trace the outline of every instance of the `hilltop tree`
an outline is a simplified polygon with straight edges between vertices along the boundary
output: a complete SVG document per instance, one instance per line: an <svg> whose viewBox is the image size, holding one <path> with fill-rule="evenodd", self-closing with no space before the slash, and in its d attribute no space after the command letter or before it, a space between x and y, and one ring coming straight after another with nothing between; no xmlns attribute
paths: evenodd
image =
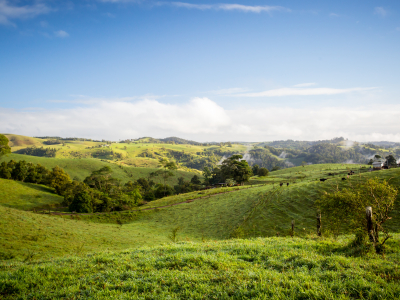
<svg viewBox="0 0 400 300"><path fill-rule="evenodd" d="M75 194L72 202L69 206L69 210L81 213L89 213L93 212L92 201L92 199L90 195L87 191L82 191L80 192Z"/></svg>
<svg viewBox="0 0 400 300"><path fill-rule="evenodd" d="M4 135L0 134L0 157L6 154L11 153L11 149L8 145L9 141L7 137Z"/></svg>
<svg viewBox="0 0 400 300"><path fill-rule="evenodd" d="M84 181L89 187L96 189L106 194L110 194L112 188L119 185L119 180L111 177L112 171L110 167L109 166L105 166L100 169L92 172L90 176L86 177Z"/></svg>

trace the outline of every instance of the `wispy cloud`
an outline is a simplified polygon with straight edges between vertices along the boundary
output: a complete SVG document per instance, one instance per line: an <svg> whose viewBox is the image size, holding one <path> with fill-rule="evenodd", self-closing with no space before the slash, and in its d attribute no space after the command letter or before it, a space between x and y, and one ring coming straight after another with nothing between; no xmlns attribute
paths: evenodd
<svg viewBox="0 0 400 300"><path fill-rule="evenodd" d="M382 17L385 17L388 13L389 12L382 7L375 7L374 12L374 14L376 14Z"/></svg>
<svg viewBox="0 0 400 300"><path fill-rule="evenodd" d="M256 13L266 12L281 11L290 11L290 9L280 6L270 6L266 5L260 6L254 6L238 4L196 4L181 2L158 2L158 5L171 5L177 7L190 9L207 10L215 10L232 11L236 11Z"/></svg>
<svg viewBox="0 0 400 300"><path fill-rule="evenodd" d="M306 87L316 85L316 83L300 83L302 84L297 84L293 86L295 87Z"/></svg>
<svg viewBox="0 0 400 300"><path fill-rule="evenodd" d="M56 37L64 38L69 37L69 35L66 31L62 30L59 30L55 32L54 33Z"/></svg>
<svg viewBox="0 0 400 300"><path fill-rule="evenodd" d="M338 17L341 16L335 13L330 13L329 16L332 17Z"/></svg>
<svg viewBox="0 0 400 300"><path fill-rule="evenodd" d="M195 98L185 103L177 104L168 104L153 100L142 100L137 102L111 101L99 101L92 104L70 109L50 110L22 110L0 109L0 131L33 136L70 136L113 139L114 140L144 136L163 137L172 135L199 141L226 140L261 141L283 139L310 140L326 139L337 136L343 136L353 140L363 141L380 140L388 140L400 142L400 134L397 130L400 126L400 105L380 107L380 112L386 118L376 118L376 107L309 107L305 108L279 107L253 108L247 106L235 109L225 109L213 101L207 98Z"/></svg>
<svg viewBox="0 0 400 300"><path fill-rule="evenodd" d="M350 88L346 89L324 88L300 88L296 87L294 88L286 88L274 89L261 92L253 93L247 93L237 94L234 96L243 97L271 97L294 96L304 96L325 95L333 95L349 93L355 92L359 92L371 90L376 88Z"/></svg>
<svg viewBox="0 0 400 300"><path fill-rule="evenodd" d="M0 24L10 25L14 25L11 20L16 19L23 19L32 18L37 16L43 14L49 13L52 9L45 4L39 1L32 5L24 5L20 6L16 5L17 1L12 2L5 0L0 0Z"/></svg>
<svg viewBox="0 0 400 300"><path fill-rule="evenodd" d="M227 89L223 89L211 91L212 94L219 95L230 95L240 93L248 92L250 90L246 88L229 88Z"/></svg>

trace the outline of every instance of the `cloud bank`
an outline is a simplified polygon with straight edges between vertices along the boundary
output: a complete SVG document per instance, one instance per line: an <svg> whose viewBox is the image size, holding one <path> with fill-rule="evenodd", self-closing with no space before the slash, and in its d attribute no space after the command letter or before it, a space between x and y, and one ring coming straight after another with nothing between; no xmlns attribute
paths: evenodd
<svg viewBox="0 0 400 300"><path fill-rule="evenodd" d="M240 97L270 97L293 96L302 96L325 95L333 95L350 93L368 91L376 88L372 87L368 88L350 88L346 89L328 88L300 88L302 87L306 87L314 84L312 83L306 83L304 84L299 84L292 88L286 88L274 89L261 92L236 94L235 96Z"/></svg>
<svg viewBox="0 0 400 300"><path fill-rule="evenodd" d="M144 100L136 102L114 102L102 101L98 103L71 109L57 110L42 110L24 111L5 109L0 109L0 132L36 136L85 137L99 139L110 139L114 140L150 136L158 138L170 136L177 136L199 141L259 141L289 139L302 140L312 140L325 139L342 136L359 141L388 140L400 142L400 106L384 108L380 108L379 113L380 117L376 115L376 107L366 108L329 107L325 108L306 109L283 107L225 109L213 101L207 98L195 98L185 104L167 104L154 100Z"/></svg>

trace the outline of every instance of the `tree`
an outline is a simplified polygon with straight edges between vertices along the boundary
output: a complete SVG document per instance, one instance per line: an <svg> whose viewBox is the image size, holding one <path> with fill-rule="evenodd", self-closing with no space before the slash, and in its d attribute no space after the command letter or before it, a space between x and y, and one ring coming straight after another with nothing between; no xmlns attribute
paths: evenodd
<svg viewBox="0 0 400 300"><path fill-rule="evenodd" d="M397 164L397 162L395 158L391 153L390 156L389 154L386 158L385 156L387 163L387 165L390 166L396 166Z"/></svg>
<svg viewBox="0 0 400 300"><path fill-rule="evenodd" d="M269 172L268 169L264 168L260 168L258 171L258 175L261 176L268 176Z"/></svg>
<svg viewBox="0 0 400 300"><path fill-rule="evenodd" d="M242 155L234 155L229 158L225 159L222 163L221 168L221 172L225 178L224 182L227 179L232 179L239 183L243 185L244 182L248 181L252 174L252 171L246 160L242 159Z"/></svg>
<svg viewBox="0 0 400 300"><path fill-rule="evenodd" d="M376 154L374 157L375 160L378 160L382 158L380 155Z"/></svg>
<svg viewBox="0 0 400 300"><path fill-rule="evenodd" d="M256 164L252 166L252 169L253 175L257 175L260 168L259 165Z"/></svg>
<svg viewBox="0 0 400 300"><path fill-rule="evenodd" d="M0 157L6 154L11 153L11 149L8 145L9 141L7 137L5 135L1 134L0 135Z"/></svg>
<svg viewBox="0 0 400 300"><path fill-rule="evenodd" d="M281 169L280 166L274 166L271 171L276 171Z"/></svg>
<svg viewBox="0 0 400 300"><path fill-rule="evenodd" d="M11 174L12 174L12 179L19 181L24 181L28 174L28 165L26 161L22 160L15 164Z"/></svg>
<svg viewBox="0 0 400 300"><path fill-rule="evenodd" d="M326 192L321 199L317 203L320 210L325 217L326 223L331 230L337 235L341 233L353 233L364 238L368 235L367 229L366 212L366 207L372 207L373 217L373 222L375 246L377 252L381 251L386 241L390 236L384 224L387 221L391 219L390 214L394 207L398 191L385 180L381 181L375 178L362 183L341 189L337 188L330 193ZM383 234L383 240L379 243L380 234Z"/></svg>
<svg viewBox="0 0 400 300"><path fill-rule="evenodd" d="M96 171L93 171L90 176L86 177L84 181L89 187L94 188L104 193L110 195L113 191L114 193L116 192L115 187L119 186L119 180L115 178L111 177L112 171L110 167L109 166L105 166L100 169Z"/></svg>
<svg viewBox="0 0 400 300"><path fill-rule="evenodd" d="M64 191L66 186L71 180L69 176L64 170L57 166L52 169L52 170L49 175L49 185L53 188L54 188L57 194L62 195Z"/></svg>
<svg viewBox="0 0 400 300"><path fill-rule="evenodd" d="M210 181L212 177L212 173L210 169L208 167L204 167L203 170L204 183L207 185L210 184Z"/></svg>
<svg viewBox="0 0 400 300"><path fill-rule="evenodd" d="M191 183L196 185L200 185L201 183L201 182L200 178L196 175L194 175L191 179Z"/></svg>
<svg viewBox="0 0 400 300"><path fill-rule="evenodd" d="M368 165L372 165L374 161L372 160L374 159L370 159L368 163Z"/></svg>
<svg viewBox="0 0 400 300"><path fill-rule="evenodd" d="M173 175L172 170L177 170L177 167L175 163L174 162L170 162L166 159L163 159L159 161L164 170L161 173L161 175L164 180L164 188L165 188L164 192L164 196L166 196L167 190L166 180L170 177L174 176L174 173Z"/></svg>
<svg viewBox="0 0 400 300"><path fill-rule="evenodd" d="M82 191L76 194L75 194L72 202L69 207L69 210L81 213L89 213L93 212L92 204L92 200L89 193L86 191Z"/></svg>

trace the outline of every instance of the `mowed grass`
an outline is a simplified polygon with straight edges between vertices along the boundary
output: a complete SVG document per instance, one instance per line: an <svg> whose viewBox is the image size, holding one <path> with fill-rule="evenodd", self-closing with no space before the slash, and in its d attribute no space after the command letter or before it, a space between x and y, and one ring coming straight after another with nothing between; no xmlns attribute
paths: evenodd
<svg viewBox="0 0 400 300"><path fill-rule="evenodd" d="M15 181L12 180L0 179L0 205L19 209L24 210L29 210L42 208L50 205L52 206L59 205L63 201L63 197L59 196L54 193L53 189L45 186Z"/></svg>
<svg viewBox="0 0 400 300"><path fill-rule="evenodd" d="M113 172L112 176L119 179L124 183L129 181L133 181L141 177L148 178L150 173L160 169L152 168L145 168L123 167L113 163L91 158L74 159L70 158L54 158L40 157L18 154L9 154L0 158L0 162L13 160L17 161L24 160L36 164L40 164L49 169L58 166L62 168L70 175L71 179L74 179L82 181L94 171L99 169L105 166L109 166ZM176 185L179 177L183 177L186 180L190 180L196 173L187 172L178 170L179 171L174 171L175 176L168 178L167 184L172 185ZM160 182L160 179L153 179L157 182Z"/></svg>
<svg viewBox="0 0 400 300"><path fill-rule="evenodd" d="M155 247L115 252L104 251L80 257L72 256L68 258L26 263L0 263L0 295L5 299L396 299L400 299L399 240L398 234L393 241L388 242L388 250L384 257L369 253L361 257L350 257L346 248L351 239L343 237L337 240L309 238L260 238L248 240L208 241L201 243L186 242Z"/></svg>

